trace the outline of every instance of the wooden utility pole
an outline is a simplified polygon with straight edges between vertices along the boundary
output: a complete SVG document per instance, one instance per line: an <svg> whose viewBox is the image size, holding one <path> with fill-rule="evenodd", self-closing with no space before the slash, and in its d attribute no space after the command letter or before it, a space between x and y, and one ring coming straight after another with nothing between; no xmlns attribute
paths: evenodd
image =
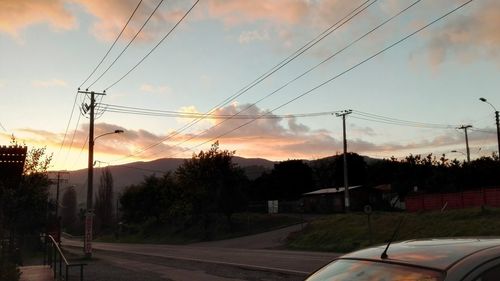
<svg viewBox="0 0 500 281"><path fill-rule="evenodd" d="M99 93L91 91L82 91L78 90L78 94L79 93L90 95L90 105L85 104L83 110L85 113L89 112L89 135L88 142L89 140L88 169L88 176L87 203L86 205L87 209L85 223L84 248L84 253L87 258L92 258L92 247L91 243L92 239L93 213L93 166L94 130L94 119L95 99L95 95L105 95L105 90L103 93Z"/></svg>
<svg viewBox="0 0 500 281"><path fill-rule="evenodd" d="M472 128L472 125L463 125L457 128L458 129L463 129L465 133L466 149L467 162L470 162L470 152L468 140L468 134L467 130L468 128Z"/></svg>
<svg viewBox="0 0 500 281"><path fill-rule="evenodd" d="M348 175L347 154L347 147L346 130L346 126L345 119L346 115L352 113L352 110L345 110L339 113L336 113L336 116L339 117L341 116L343 121L343 151L344 181L344 207L346 212L349 212L350 208L350 203L348 179Z"/></svg>

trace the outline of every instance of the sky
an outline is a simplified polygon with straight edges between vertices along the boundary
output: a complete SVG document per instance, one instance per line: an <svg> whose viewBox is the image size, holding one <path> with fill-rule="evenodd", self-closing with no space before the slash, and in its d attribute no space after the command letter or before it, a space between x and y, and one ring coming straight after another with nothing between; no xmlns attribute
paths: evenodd
<svg viewBox="0 0 500 281"><path fill-rule="evenodd" d="M349 151L376 158L403 157L410 154L446 154L447 158L464 160L466 151L464 130L456 128L462 125L473 125L468 131L471 159L497 152L496 131L493 106L500 109L500 31L500 2L493 0L475 0L401 42L397 42L463 4L468 0L368 0L344 1L338 0L148 0L93 0L1 0L0 8L0 145L8 145L13 134L19 143L32 147L44 147L53 155L52 170L79 170L87 166L89 118L80 108L91 103L87 94L77 93L78 89L107 93L98 99L95 137L119 129L125 133L100 136L95 143L95 165L113 165L171 157L186 158L202 150L206 150L217 140L221 149L235 151L236 156L265 158L270 160L305 159L311 160L342 153L342 119L333 113L349 109L353 112L346 116L346 132ZM137 114L146 110L159 110L151 115ZM325 37L315 43L307 43L325 33ZM83 84L104 56L103 62ZM479 101L480 97L486 98L492 105ZM263 79L257 80L270 71L274 71ZM299 54L283 64L292 54ZM333 26L333 32L323 33Z"/></svg>

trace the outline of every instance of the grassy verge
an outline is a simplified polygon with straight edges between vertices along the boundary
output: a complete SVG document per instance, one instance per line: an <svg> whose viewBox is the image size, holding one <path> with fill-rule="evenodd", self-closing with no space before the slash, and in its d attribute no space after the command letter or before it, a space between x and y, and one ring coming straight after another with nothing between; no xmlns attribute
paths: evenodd
<svg viewBox="0 0 500 281"><path fill-rule="evenodd" d="M250 213L234 214L232 226L229 225L224 217L215 217L212 222L208 232L208 237L201 223L187 225L180 225L164 223L148 222L138 225L130 225L126 226L124 231L118 236L114 235L105 235L97 237L96 241L107 242L136 243L154 243L183 244L211 240L217 240L228 239L268 231L282 227L298 223L301 221L299 217L284 215L274 215Z"/></svg>
<svg viewBox="0 0 500 281"><path fill-rule="evenodd" d="M370 239L367 215L358 213L332 215L313 221L301 232L295 233L290 236L287 245L289 249L323 251L346 252L369 246L373 244L386 243L390 238L394 230L403 216L406 216L396 240L403 240L419 238L438 237L481 236L500 236L500 209L479 209L451 210L443 212L415 213L394 213L376 212L371 215L372 235L372 243Z"/></svg>

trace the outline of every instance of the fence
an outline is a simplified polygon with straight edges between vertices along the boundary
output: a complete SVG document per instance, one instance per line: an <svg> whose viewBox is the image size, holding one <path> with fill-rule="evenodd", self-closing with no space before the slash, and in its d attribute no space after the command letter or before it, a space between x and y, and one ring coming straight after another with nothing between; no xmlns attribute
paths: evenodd
<svg viewBox="0 0 500 281"><path fill-rule="evenodd" d="M486 189L482 189L455 193L433 194L428 194L408 196L405 201L407 211L410 212L441 210L442 208L451 209L459 209L482 206L484 205L494 207L500 207L500 188L490 188Z"/></svg>

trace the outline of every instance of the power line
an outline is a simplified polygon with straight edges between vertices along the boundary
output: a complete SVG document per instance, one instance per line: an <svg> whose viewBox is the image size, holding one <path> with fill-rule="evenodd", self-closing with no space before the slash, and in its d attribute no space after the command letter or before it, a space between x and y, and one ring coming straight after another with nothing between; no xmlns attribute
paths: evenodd
<svg viewBox="0 0 500 281"><path fill-rule="evenodd" d="M364 112L355 110L354 109L353 114L358 116L351 116L357 119L375 122L404 126L413 127L429 128L442 129L455 129L458 125L439 124L433 123L429 123L410 121L383 116Z"/></svg>
<svg viewBox="0 0 500 281"><path fill-rule="evenodd" d="M104 56L93 70L89 75L81 84L78 88L80 88L87 82L100 66L113 48L121 36L133 17L138 9L142 2L142 0L139 1L139 2L133 11L126 23L123 27L111 46L108 50Z"/></svg>
<svg viewBox="0 0 500 281"><path fill-rule="evenodd" d="M92 87L95 83L99 81L110 69L123 54L137 37L150 20L160 6L163 2L165 0L160 0L160 1L141 27L125 47L110 65L106 69L94 82L90 84L88 88Z"/></svg>
<svg viewBox="0 0 500 281"><path fill-rule="evenodd" d="M294 82L303 77L312 71L341 53L375 31L391 21L421 1L422 0L417 0L405 8L401 10L378 25L362 35L328 57L298 76L291 80L286 83L272 92L253 103L241 110L237 113L232 116L234 117L243 112L251 108L251 107L275 94ZM176 146L180 145L186 142L195 138L195 137L207 132L212 129L219 126L225 122L234 118L228 118L213 126L175 145ZM356 13L345 21L339 26L341 26L349 21L359 13ZM335 79L341 76L344 73L342 73L335 78L323 83L326 84ZM256 119L261 119L265 114L257 117ZM284 106L289 103L283 105L273 110L273 111L278 109ZM254 120L248 123L248 124L254 121ZM373 1L370 5L374 3ZM322 86L321 84L318 88ZM301 97L300 95L297 99ZM312 91L316 89L310 90Z"/></svg>
<svg viewBox="0 0 500 281"><path fill-rule="evenodd" d="M216 114L192 113L175 111L159 110L142 108L134 107L122 106L107 104L103 104L99 106L101 106L105 112L142 115L148 116L169 117L192 118L199 118L204 117L207 119L226 119L230 118L239 119L252 119L256 118L256 115L242 115L234 116L234 114ZM275 119L286 119L290 118L313 117L324 116L333 114L338 111L328 111L326 112L300 113L296 114L272 115L268 115L262 118Z"/></svg>
<svg viewBox="0 0 500 281"><path fill-rule="evenodd" d="M472 128L469 130L473 131L482 132L480 133L494 134L496 135L497 133L492 130L490 131L491 130L487 130L481 129Z"/></svg>
<svg viewBox="0 0 500 281"><path fill-rule="evenodd" d="M469 0L464 3L453 9L441 16L427 24L421 27L415 31L400 39L356 64L349 68L307 91L271 110L267 114L271 113L307 95L333 81L347 73L355 69L365 63L369 61L388 50L398 45L418 33L439 21L458 10L462 8L474 0ZM191 150L200 146L218 139L219 138L229 134L247 125L252 123L260 118L260 117L249 121L226 132L192 147L188 149ZM264 114L259 116L266 115Z"/></svg>
<svg viewBox="0 0 500 281"><path fill-rule="evenodd" d="M226 105L252 88L286 65L322 40L339 28L343 26L353 18L376 2L378 0L374 0L366 6L364 5L371 0L367 0L346 15L317 36L308 42L296 51L266 72L234 94L215 106L206 113L205 114L209 114L219 107ZM183 131L191 127L203 119L202 117L201 119L194 120L190 123L185 125L159 142L151 145L135 153L116 160L117 161L125 159L129 157L137 155L156 146L157 146L170 138L179 134Z"/></svg>
<svg viewBox="0 0 500 281"><path fill-rule="evenodd" d="M170 30L150 51L138 62L132 68L116 81L107 87L105 90L106 91L121 81L140 65L151 53L155 51L158 46L169 36L184 19L190 13L200 0L196 0L196 1L190 8L182 17ZM163 2L163 0L159 3Z"/></svg>
<svg viewBox="0 0 500 281"><path fill-rule="evenodd" d="M73 164L72 167L74 167L77 163L81 157L83 151L85 147L88 143L88 135L86 139L83 143L77 158L76 159Z"/></svg>
<svg viewBox="0 0 500 281"><path fill-rule="evenodd" d="M76 104L77 99L78 97L78 93L76 93L69 119L69 121L68 121L61 145L58 152L56 156L56 160L57 159L64 145L67 134L72 118Z"/></svg>

